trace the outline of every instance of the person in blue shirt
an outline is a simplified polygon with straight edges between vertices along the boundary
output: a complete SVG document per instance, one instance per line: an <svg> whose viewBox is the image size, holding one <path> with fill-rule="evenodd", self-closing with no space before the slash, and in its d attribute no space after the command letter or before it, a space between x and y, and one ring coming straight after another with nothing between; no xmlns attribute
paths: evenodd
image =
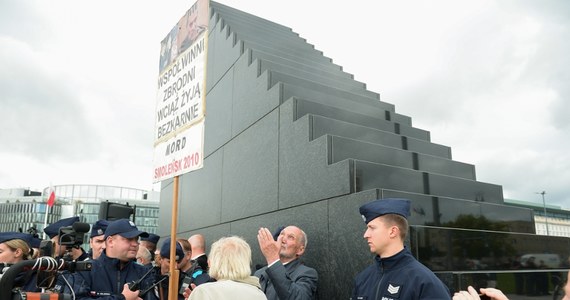
<svg viewBox="0 0 570 300"><path fill-rule="evenodd" d="M416 260L404 245L404 241L408 231L408 225L407 218L410 214L410 201L406 199L390 198L371 201L359 207L360 213L367 226L364 236L372 253L375 254L375 262L356 276L351 299L383 300L404 299L408 300L425 299L436 299L440 300L451 299L450 291L433 272Z"/></svg>

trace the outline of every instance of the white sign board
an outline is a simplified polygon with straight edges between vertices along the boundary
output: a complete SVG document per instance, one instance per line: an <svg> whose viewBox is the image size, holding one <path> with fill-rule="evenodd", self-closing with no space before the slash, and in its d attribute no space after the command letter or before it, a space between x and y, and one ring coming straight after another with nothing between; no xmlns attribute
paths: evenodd
<svg viewBox="0 0 570 300"><path fill-rule="evenodd" d="M203 164L203 150L204 122L203 120L197 123L193 126L170 139L166 142L160 143L155 147L154 158L154 164L153 181L156 182L169 178L183 174L190 171L202 168Z"/></svg>
<svg viewBox="0 0 570 300"><path fill-rule="evenodd" d="M154 140L153 182L157 182L201 168L203 164L204 116L206 88L205 84L206 74L208 7L208 0L197 0L161 43L160 72L156 104Z"/></svg>

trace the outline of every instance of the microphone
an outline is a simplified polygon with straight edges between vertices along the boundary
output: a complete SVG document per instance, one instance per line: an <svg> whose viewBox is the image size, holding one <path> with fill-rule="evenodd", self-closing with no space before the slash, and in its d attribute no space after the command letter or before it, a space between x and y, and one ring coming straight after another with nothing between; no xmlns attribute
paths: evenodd
<svg viewBox="0 0 570 300"><path fill-rule="evenodd" d="M73 231L74 231L78 233L86 233L90 231L90 226L88 223L76 222L72 224Z"/></svg>

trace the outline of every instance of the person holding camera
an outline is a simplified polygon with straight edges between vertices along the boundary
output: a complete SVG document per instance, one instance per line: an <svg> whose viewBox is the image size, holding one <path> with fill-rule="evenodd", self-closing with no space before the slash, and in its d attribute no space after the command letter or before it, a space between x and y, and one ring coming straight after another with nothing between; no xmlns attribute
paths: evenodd
<svg viewBox="0 0 570 300"><path fill-rule="evenodd" d="M31 259L32 253L30 244L32 235L18 232L2 232L0 235L0 263L11 264L15 264L25 260ZM36 271L27 271L19 274L14 281L14 286L20 287L20 290L28 292L37 292L41 290L37 287L36 278Z"/></svg>
<svg viewBox="0 0 570 300"><path fill-rule="evenodd" d="M300 259L305 252L307 244L307 236L298 226L288 226L279 232L277 239L276 241L271 232L266 228L260 228L257 237L261 251L269 265L256 271L254 275L258 277L263 291L269 300L301 300L316 299L317 291L318 274L316 270L303 264Z"/></svg>
<svg viewBox="0 0 570 300"><path fill-rule="evenodd" d="M68 259L74 261L82 261L86 260L90 257L87 252L79 246L69 246L60 244L60 228L65 227L71 227L75 223L80 221L78 216L73 217L61 219L56 222L51 224L44 228L44 231L49 237L53 242L55 246L55 258L61 258Z"/></svg>
<svg viewBox="0 0 570 300"><path fill-rule="evenodd" d="M135 262L136 255L139 247L139 237L149 235L145 232L139 230L134 223L127 219L121 219L110 222L104 234L105 242L105 247L100 257L92 261L92 270L73 273L71 280L76 299L80 300L84 299L115 300L157 300L153 292L145 292L151 290L154 283L154 276L150 276L149 268L140 265Z"/></svg>

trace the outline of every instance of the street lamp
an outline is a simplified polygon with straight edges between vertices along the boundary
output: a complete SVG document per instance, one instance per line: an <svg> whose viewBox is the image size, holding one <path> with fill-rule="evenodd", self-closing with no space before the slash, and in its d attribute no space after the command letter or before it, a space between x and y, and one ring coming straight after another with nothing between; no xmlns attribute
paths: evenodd
<svg viewBox="0 0 570 300"><path fill-rule="evenodd" d="M549 233L548 222L546 210L545 197L546 192L544 191L540 192L536 192L536 194L538 194L542 195L543 205L545 221L546 229L546 234L548 237Z"/></svg>

